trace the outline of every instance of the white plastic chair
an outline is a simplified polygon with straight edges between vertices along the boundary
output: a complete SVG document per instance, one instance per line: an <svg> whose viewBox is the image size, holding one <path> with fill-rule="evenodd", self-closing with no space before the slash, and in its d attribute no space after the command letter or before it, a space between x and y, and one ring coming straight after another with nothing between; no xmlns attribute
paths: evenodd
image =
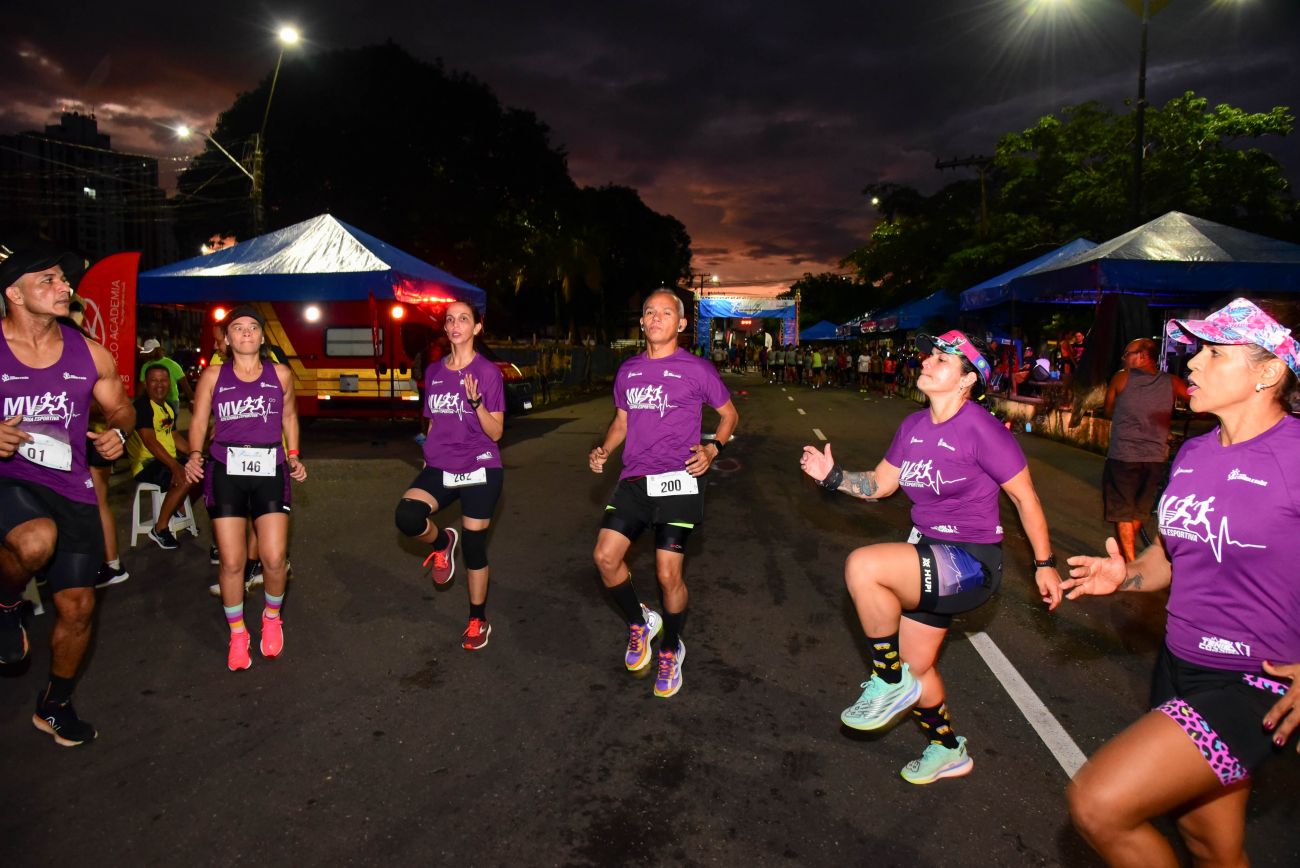
<svg viewBox="0 0 1300 868"><path fill-rule="evenodd" d="M155 524L166 493L157 485L150 483L137 483L132 510L132 529L131 546L135 547L140 536L147 536ZM183 516L179 517L173 516L169 524L170 531L176 535L188 529L197 538L199 534L190 498L186 497L182 504ZM146 516L141 517L141 501L146 492L151 495L151 507Z"/></svg>

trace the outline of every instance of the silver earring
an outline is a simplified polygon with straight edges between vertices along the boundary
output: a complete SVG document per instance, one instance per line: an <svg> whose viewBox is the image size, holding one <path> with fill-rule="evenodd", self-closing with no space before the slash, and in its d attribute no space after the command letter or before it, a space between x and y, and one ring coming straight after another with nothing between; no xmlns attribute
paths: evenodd
<svg viewBox="0 0 1300 868"><path fill-rule="evenodd" d="M1255 390L1257 393L1262 391L1266 386L1262 383L1256 383L1255 386Z"/></svg>

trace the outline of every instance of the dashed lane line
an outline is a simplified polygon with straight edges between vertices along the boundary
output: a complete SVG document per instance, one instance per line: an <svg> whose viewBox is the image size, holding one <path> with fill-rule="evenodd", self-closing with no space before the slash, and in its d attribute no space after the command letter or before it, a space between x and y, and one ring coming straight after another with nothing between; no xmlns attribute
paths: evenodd
<svg viewBox="0 0 1300 868"><path fill-rule="evenodd" d="M971 643L1069 777L1073 777L1086 760L1085 755L1008 659L988 635L983 632L972 632L967 635Z"/></svg>
<svg viewBox="0 0 1300 868"><path fill-rule="evenodd" d="M813 428L813 432L818 439L822 441L826 441L827 439L823 432L818 428Z"/></svg>
<svg viewBox="0 0 1300 868"><path fill-rule="evenodd" d="M801 415L806 415L806 411L805 410L801 408L797 408L797 412Z"/></svg>

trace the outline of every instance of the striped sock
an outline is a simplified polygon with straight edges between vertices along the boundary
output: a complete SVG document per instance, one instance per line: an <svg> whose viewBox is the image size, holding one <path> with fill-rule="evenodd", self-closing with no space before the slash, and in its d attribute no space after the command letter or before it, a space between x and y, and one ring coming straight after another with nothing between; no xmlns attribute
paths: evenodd
<svg viewBox="0 0 1300 868"><path fill-rule="evenodd" d="M264 610L264 617L270 619L276 619L280 617L280 610L283 604L284 594L277 596L265 592L264 597L266 604Z"/></svg>
<svg viewBox="0 0 1300 868"><path fill-rule="evenodd" d="M244 607L242 602L234 606L223 606L230 629L232 633L246 632L246 626L244 620Z"/></svg>

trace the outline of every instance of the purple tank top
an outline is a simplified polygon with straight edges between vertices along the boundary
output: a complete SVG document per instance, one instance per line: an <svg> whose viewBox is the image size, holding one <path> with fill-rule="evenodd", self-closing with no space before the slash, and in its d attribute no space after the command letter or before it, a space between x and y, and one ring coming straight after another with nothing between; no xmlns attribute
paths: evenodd
<svg viewBox="0 0 1300 868"><path fill-rule="evenodd" d="M227 446L275 446L277 464L285 462L282 441L283 390L272 363L264 361L257 381L245 382L236 377L232 361L221 366L212 396L212 411L215 424L212 457L224 464L227 460Z"/></svg>
<svg viewBox="0 0 1300 868"><path fill-rule="evenodd" d="M12 458L0 460L0 476L40 484L75 502L95 504L96 498L86 462L88 419L93 389L99 375L85 338L75 329L59 324L64 345L60 359L48 368L30 368L20 362L4 339L0 339L0 407L6 420L19 415L23 416L22 430L34 436L34 442L23 446ZM65 462L69 469L60 469Z"/></svg>

